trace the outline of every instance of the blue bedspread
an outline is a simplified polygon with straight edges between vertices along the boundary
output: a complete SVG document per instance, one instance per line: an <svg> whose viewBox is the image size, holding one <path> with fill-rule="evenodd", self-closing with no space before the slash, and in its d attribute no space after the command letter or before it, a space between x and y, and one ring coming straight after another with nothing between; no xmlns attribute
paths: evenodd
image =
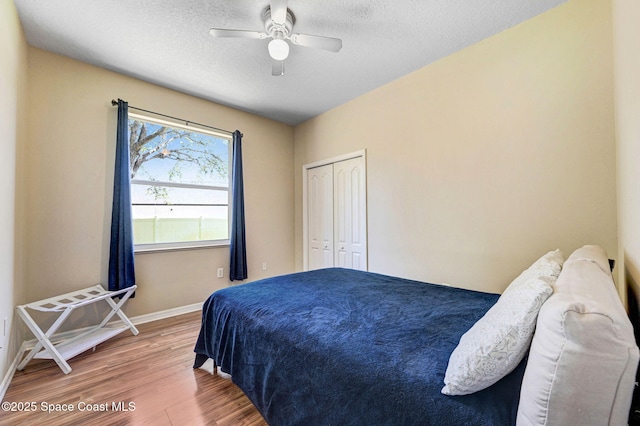
<svg viewBox="0 0 640 426"><path fill-rule="evenodd" d="M467 396L446 396L440 393L449 356L463 334L496 302L498 295L428 284L376 274L336 268L294 274L262 280L217 291L204 303L202 326L194 351L213 359L246 394L270 425L514 425L525 361L514 372L486 390Z"/></svg>

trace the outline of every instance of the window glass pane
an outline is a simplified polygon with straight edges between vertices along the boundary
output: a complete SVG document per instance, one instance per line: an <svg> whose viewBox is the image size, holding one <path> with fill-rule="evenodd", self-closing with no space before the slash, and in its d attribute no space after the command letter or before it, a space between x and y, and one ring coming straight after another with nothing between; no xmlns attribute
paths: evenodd
<svg viewBox="0 0 640 426"><path fill-rule="evenodd" d="M184 130L137 120L129 120L131 178L158 181L219 186L229 186L228 166L229 162L229 140L189 130Z"/></svg>
<svg viewBox="0 0 640 426"><path fill-rule="evenodd" d="M229 239L228 214L228 206L212 207L197 207L201 214L200 216L195 215L193 207L173 206L134 206L134 240L136 244L144 244L178 242L189 242L205 240L225 240Z"/></svg>
<svg viewBox="0 0 640 426"><path fill-rule="evenodd" d="M148 122L137 117L129 120L131 180L131 195L135 245L191 242L229 239L229 175L230 139L193 130Z"/></svg>

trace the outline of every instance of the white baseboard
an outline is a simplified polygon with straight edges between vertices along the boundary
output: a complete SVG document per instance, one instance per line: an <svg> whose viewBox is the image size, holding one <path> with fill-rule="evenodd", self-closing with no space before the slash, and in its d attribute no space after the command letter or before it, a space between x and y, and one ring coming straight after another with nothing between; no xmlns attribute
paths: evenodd
<svg viewBox="0 0 640 426"><path fill-rule="evenodd" d="M17 354L9 367L1 384L0 385L0 401L4 401L4 396L9 387L10 384L19 363L27 349L27 342L23 342L23 343L19 349Z"/></svg>
<svg viewBox="0 0 640 426"><path fill-rule="evenodd" d="M198 311L202 309L202 302L194 304L170 309L148 314L141 315L129 318L134 325L137 325L168 318L184 314ZM12 380L18 365L26 352L35 346L37 340L36 338L23 342L0 385L0 401L4 401L4 396ZM87 327L82 329L68 331L56 334L51 340L55 342L69 339L92 327ZM116 322L122 322L119 320Z"/></svg>
<svg viewBox="0 0 640 426"><path fill-rule="evenodd" d="M158 320L193 312L201 310L204 302L200 302L194 304L170 309L153 313L147 314L129 318L136 325Z"/></svg>

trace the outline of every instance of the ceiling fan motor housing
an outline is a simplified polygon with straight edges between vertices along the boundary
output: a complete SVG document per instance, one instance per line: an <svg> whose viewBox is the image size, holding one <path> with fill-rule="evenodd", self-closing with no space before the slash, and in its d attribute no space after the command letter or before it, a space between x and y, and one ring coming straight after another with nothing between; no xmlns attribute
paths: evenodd
<svg viewBox="0 0 640 426"><path fill-rule="evenodd" d="M281 24L273 21L271 15L271 9L269 5L263 12L263 17L266 33L271 37L275 39L285 39L291 34L293 26L295 22L295 17L291 11L287 8L286 18L285 22Z"/></svg>

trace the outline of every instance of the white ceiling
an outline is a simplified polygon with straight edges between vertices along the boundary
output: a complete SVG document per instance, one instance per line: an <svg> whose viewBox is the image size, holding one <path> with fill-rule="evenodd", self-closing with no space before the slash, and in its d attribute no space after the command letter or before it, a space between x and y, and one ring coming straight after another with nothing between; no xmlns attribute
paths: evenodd
<svg viewBox="0 0 640 426"><path fill-rule="evenodd" d="M340 38L343 42L343 49L337 53L293 45L282 77L273 77L267 47L268 40L246 39L215 39L208 34L211 27L264 31L261 15L270 0L55 0L14 0L30 45L153 83L289 124L294 125L335 107L463 48L524 21L560 4L567 0L331 0L319 1L289 0L289 7L296 19L293 32ZM126 93L114 93L114 97L126 98Z"/></svg>

